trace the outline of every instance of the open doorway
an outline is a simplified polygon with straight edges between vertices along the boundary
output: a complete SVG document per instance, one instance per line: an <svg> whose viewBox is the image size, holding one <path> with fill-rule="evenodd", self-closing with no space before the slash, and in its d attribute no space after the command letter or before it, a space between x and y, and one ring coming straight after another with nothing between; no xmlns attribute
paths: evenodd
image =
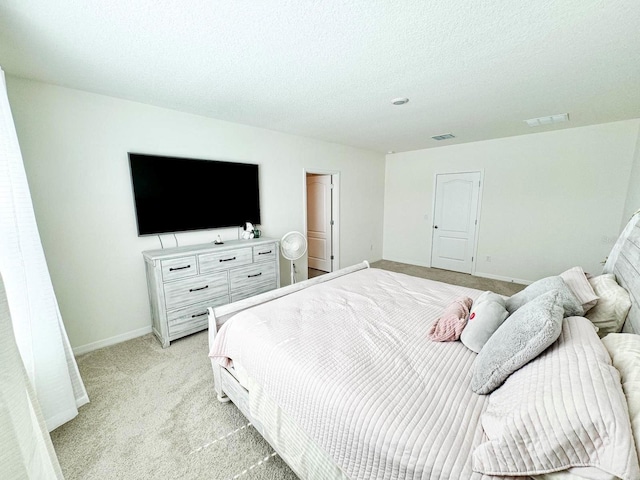
<svg viewBox="0 0 640 480"><path fill-rule="evenodd" d="M339 172L308 170L305 173L305 231L308 242L308 279L334 271L339 268L338 236Z"/></svg>

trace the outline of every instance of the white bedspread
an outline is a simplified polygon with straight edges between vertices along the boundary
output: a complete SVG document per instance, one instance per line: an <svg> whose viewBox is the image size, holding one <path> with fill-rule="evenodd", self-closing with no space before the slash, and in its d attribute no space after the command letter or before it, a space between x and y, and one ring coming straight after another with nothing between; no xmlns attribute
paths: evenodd
<svg viewBox="0 0 640 480"><path fill-rule="evenodd" d="M640 471L625 398L620 381L620 376L602 342L595 332L593 324L584 317L569 317L564 320L560 338L536 359L512 374L502 386L490 395L489 404L482 418L482 423L489 440L475 450L473 457L476 470L496 474L540 474L572 467L594 467L598 469L596 478L614 477L629 480L640 480ZM593 468L572 469L588 478Z"/></svg>
<svg viewBox="0 0 640 480"><path fill-rule="evenodd" d="M216 338L211 353L226 367L231 359L240 364L250 377L261 385L267 395L320 446L350 479L489 479L472 471L472 450L486 439L480 424L480 416L486 408L488 397L474 394L469 387L471 366L476 355L459 342L447 343L430 342L427 337L429 326L450 302L464 294L476 299L479 291L375 269L366 269L239 313L224 325Z"/></svg>

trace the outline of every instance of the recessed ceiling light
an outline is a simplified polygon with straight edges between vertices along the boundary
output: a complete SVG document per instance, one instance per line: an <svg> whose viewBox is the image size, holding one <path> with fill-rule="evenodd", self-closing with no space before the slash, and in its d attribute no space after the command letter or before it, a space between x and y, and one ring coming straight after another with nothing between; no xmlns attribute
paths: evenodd
<svg viewBox="0 0 640 480"><path fill-rule="evenodd" d="M569 116L567 112L562 114L558 114L550 116L534 118L526 120L525 121L530 127L534 127L543 125L547 125L569 121Z"/></svg>
<svg viewBox="0 0 640 480"><path fill-rule="evenodd" d="M454 138L456 137L453 134L449 133L446 134L438 135L431 137L433 139L438 141Z"/></svg>
<svg viewBox="0 0 640 480"><path fill-rule="evenodd" d="M396 152L394 151L391 150L387 151L387 154L393 154Z"/></svg>
<svg viewBox="0 0 640 480"><path fill-rule="evenodd" d="M409 102L409 99L407 98L401 97L403 98L396 98L392 100L392 104L395 105L401 105L405 104Z"/></svg>

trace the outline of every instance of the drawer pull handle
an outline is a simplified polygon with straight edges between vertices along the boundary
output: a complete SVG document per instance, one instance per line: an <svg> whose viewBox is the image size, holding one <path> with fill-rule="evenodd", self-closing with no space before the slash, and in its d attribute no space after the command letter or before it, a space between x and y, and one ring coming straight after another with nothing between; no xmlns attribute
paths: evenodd
<svg viewBox="0 0 640 480"><path fill-rule="evenodd" d="M248 278L257 277L262 275L262 272L259 273L251 275L248 275L247 279Z"/></svg>
<svg viewBox="0 0 640 480"><path fill-rule="evenodd" d="M190 289L189 292L193 292L203 290L208 288L210 286L206 285L203 287L196 288L194 289Z"/></svg>
<svg viewBox="0 0 640 480"><path fill-rule="evenodd" d="M187 269L191 267L191 265L187 265L187 266L178 267L172 268L174 267L170 268L169 267L169 271L175 271L185 269Z"/></svg>
<svg viewBox="0 0 640 480"><path fill-rule="evenodd" d="M260 252L258 252L258 255L262 255L271 254L272 252L272 250L268 250L270 251Z"/></svg>
<svg viewBox="0 0 640 480"><path fill-rule="evenodd" d="M191 318L194 318L202 316L207 315L207 311L197 314L192 315Z"/></svg>
<svg viewBox="0 0 640 480"><path fill-rule="evenodd" d="M219 262L225 262L229 261L236 260L236 259L235 255L234 257L225 259L220 259Z"/></svg>

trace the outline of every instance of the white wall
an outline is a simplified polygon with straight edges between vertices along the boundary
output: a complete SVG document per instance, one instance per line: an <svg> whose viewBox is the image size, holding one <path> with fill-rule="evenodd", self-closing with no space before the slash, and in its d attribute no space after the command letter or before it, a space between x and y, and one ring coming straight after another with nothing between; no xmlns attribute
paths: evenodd
<svg viewBox="0 0 640 480"><path fill-rule="evenodd" d="M548 275L557 274L570 267L581 264L586 271L599 273L605 258L619 233L640 123L639 119L470 143L388 155L386 165L384 243L383 258L413 264L430 266L434 175L438 173L484 170L484 179L476 272L480 276L530 282Z"/></svg>
<svg viewBox="0 0 640 480"><path fill-rule="evenodd" d="M62 314L72 345L84 350L151 330L142 251L160 247L158 237L137 237L127 152L133 152L260 163L262 224L263 236L280 237L289 230L303 230L303 169L339 170L341 183L341 267L367 259L373 261L381 259L384 191L384 158L382 154L222 121L21 79L8 76L8 91L45 251ZM220 232L223 239L237 238L236 228L177 235L180 245L213 241ZM212 185L211 193L233 202L233 195L225 197L222 185ZM288 263L282 260L282 284L288 283ZM166 246L174 246L171 234L163 237ZM301 262L299 270L306 273L306 262Z"/></svg>
<svg viewBox="0 0 640 480"><path fill-rule="evenodd" d="M640 130L638 133L631 175L629 179L628 189L622 221L621 230L625 226L633 214L640 209Z"/></svg>

